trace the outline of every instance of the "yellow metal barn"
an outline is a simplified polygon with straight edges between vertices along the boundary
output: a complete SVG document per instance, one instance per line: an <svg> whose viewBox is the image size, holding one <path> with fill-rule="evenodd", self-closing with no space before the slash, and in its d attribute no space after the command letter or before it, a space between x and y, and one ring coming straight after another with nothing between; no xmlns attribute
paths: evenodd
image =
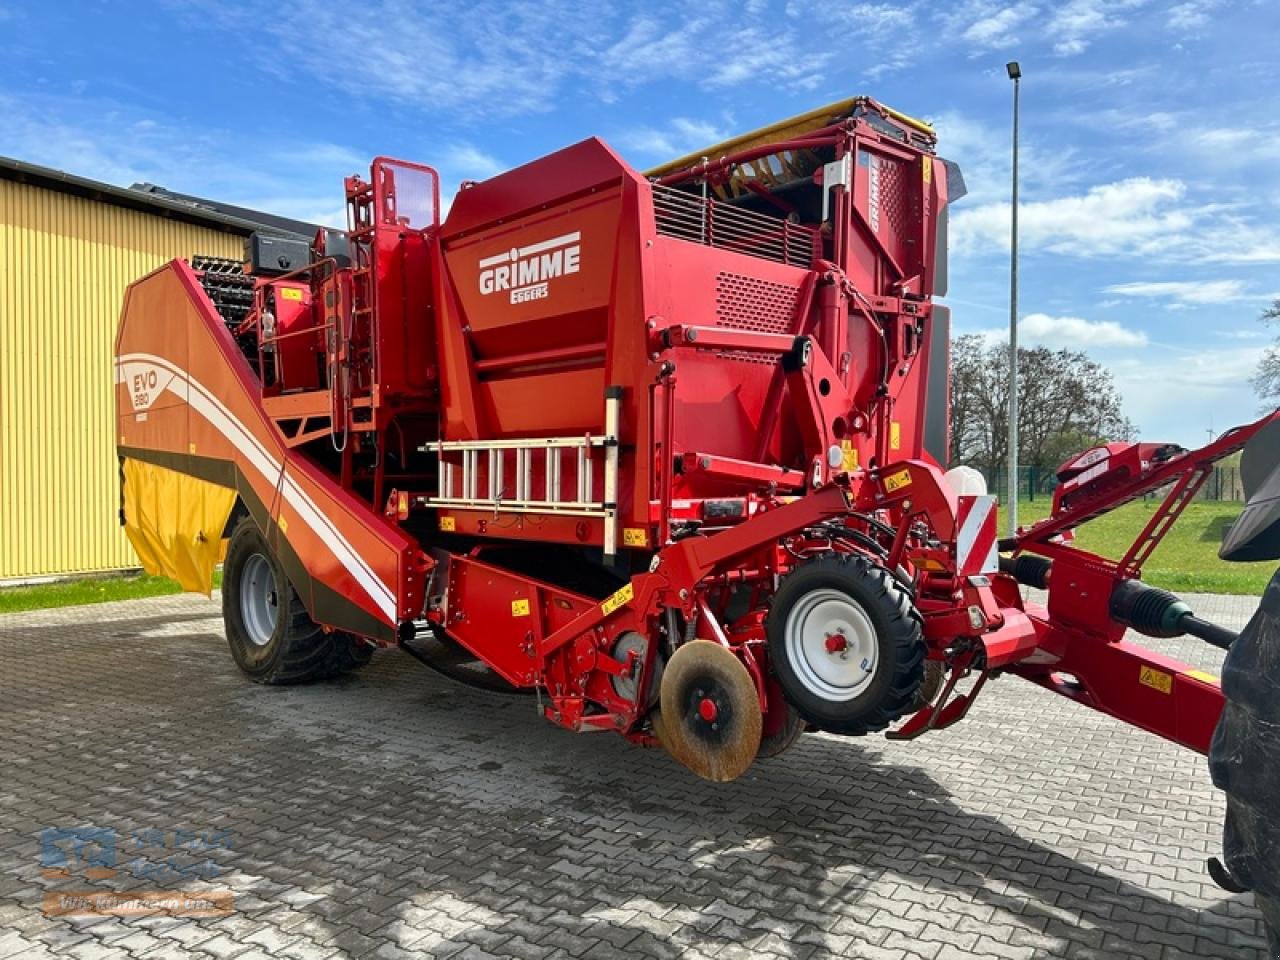
<svg viewBox="0 0 1280 960"><path fill-rule="evenodd" d="M149 185L125 189L0 157L0 582L137 566L137 560L118 523L119 493L113 435L113 342L123 294L128 283L173 258L205 254L240 259L244 237L258 228L277 233L304 233L309 225L177 194Z"/></svg>

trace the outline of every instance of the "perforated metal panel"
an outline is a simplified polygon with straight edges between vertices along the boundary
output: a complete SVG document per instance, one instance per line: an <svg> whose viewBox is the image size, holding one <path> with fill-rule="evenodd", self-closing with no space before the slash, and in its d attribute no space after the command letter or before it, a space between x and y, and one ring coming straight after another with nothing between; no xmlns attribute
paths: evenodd
<svg viewBox="0 0 1280 960"><path fill-rule="evenodd" d="M726 328L776 334L790 332L800 291L788 285L723 271L717 275L716 290L717 325ZM777 356L748 351L734 351L718 354L724 358L772 365L777 363Z"/></svg>
<svg viewBox="0 0 1280 960"><path fill-rule="evenodd" d="M880 193L881 214L891 228L894 237L901 238L909 228L911 210L908 210L907 186L905 180L909 167L902 162L881 157L879 161Z"/></svg>

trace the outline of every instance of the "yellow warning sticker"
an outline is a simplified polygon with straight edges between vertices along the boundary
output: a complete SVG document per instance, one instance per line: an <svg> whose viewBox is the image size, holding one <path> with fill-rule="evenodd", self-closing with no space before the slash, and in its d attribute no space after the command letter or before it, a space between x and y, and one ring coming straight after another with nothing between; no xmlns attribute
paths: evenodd
<svg viewBox="0 0 1280 960"><path fill-rule="evenodd" d="M1204 683L1214 685L1220 684L1220 677L1200 670L1189 670L1185 672L1186 676Z"/></svg>
<svg viewBox="0 0 1280 960"><path fill-rule="evenodd" d="M295 288L281 288L280 293L282 298L286 300L299 301L299 302L303 299L302 290Z"/></svg>
<svg viewBox="0 0 1280 960"><path fill-rule="evenodd" d="M1139 683L1166 694L1171 694L1173 686L1173 675L1145 665L1140 668Z"/></svg>
<svg viewBox="0 0 1280 960"><path fill-rule="evenodd" d="M884 478L884 486L886 491L891 493L911 485L912 482L909 470L904 469L896 473L889 475Z"/></svg>
<svg viewBox="0 0 1280 960"><path fill-rule="evenodd" d="M454 517L448 516L443 516L439 518L439 530L447 532L452 532L456 530L456 521Z"/></svg>
<svg viewBox="0 0 1280 960"><path fill-rule="evenodd" d="M189 454L195 455L197 451L197 445L193 442L189 442Z"/></svg>
<svg viewBox="0 0 1280 960"><path fill-rule="evenodd" d="M524 617L530 615L530 603L528 599L519 599L511 601L511 613L513 617Z"/></svg>
<svg viewBox="0 0 1280 960"><path fill-rule="evenodd" d="M288 524L286 517L282 514L280 514L277 519L278 526L281 532L287 534Z"/></svg>
<svg viewBox="0 0 1280 960"><path fill-rule="evenodd" d="M647 530L643 528L628 527L623 529L623 542L624 546L634 546L643 547L647 545L648 541Z"/></svg>
<svg viewBox="0 0 1280 960"><path fill-rule="evenodd" d="M631 601L634 596L634 590L632 584L628 583L605 600L601 605L601 612L607 616Z"/></svg>
<svg viewBox="0 0 1280 960"><path fill-rule="evenodd" d="M931 183L932 177L932 171L933 161L931 157L926 156L922 158L923 162L922 168L923 180L925 184Z"/></svg>
<svg viewBox="0 0 1280 960"><path fill-rule="evenodd" d="M855 471L858 467L858 455L857 451L849 440L845 440L841 442L842 458L842 470L847 473Z"/></svg>
<svg viewBox="0 0 1280 960"><path fill-rule="evenodd" d="M901 426L899 421L891 421L889 434L889 445L891 450L899 450L901 445Z"/></svg>

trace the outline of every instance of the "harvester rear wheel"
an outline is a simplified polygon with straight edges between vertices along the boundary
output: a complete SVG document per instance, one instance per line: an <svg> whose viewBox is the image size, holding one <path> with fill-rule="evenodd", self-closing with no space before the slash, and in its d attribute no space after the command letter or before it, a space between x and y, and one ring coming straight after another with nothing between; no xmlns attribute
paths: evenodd
<svg viewBox="0 0 1280 960"><path fill-rule="evenodd" d="M247 516L235 527L229 543L223 569L222 603L225 627L231 654L240 670L256 682L267 684L287 684L322 679L359 667L368 661L371 649L358 638L341 632L327 633L312 620L253 520Z"/></svg>
<svg viewBox="0 0 1280 960"><path fill-rule="evenodd" d="M824 731L846 735L862 735L882 729L915 707L924 675L925 648L920 617L911 600L889 571L861 555L828 555L797 568L784 579L773 600L767 623L771 667L788 700L803 718Z"/></svg>
<svg viewBox="0 0 1280 960"><path fill-rule="evenodd" d="M740 660L728 649L712 641L694 640L677 649L665 667L661 680L660 712L655 718L654 731L662 745L673 758L703 778L717 782L731 781L742 775L756 758L761 740L762 718L758 693L749 672Z"/></svg>

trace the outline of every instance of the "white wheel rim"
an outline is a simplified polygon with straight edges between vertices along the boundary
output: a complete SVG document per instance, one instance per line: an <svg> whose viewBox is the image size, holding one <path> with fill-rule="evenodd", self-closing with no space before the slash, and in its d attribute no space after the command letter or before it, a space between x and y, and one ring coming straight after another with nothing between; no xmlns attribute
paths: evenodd
<svg viewBox="0 0 1280 960"><path fill-rule="evenodd" d="M788 659L801 684L810 692L824 700L846 702L861 695L875 678L879 661L876 632L863 607L846 594L834 589L825 588L811 591L803 596L790 611L785 626L785 646Z"/></svg>
<svg viewBox="0 0 1280 960"><path fill-rule="evenodd" d="M278 618L278 595L273 570L265 556L253 553L246 562L240 577L240 607L246 634L251 643L259 647L267 645L274 634Z"/></svg>

